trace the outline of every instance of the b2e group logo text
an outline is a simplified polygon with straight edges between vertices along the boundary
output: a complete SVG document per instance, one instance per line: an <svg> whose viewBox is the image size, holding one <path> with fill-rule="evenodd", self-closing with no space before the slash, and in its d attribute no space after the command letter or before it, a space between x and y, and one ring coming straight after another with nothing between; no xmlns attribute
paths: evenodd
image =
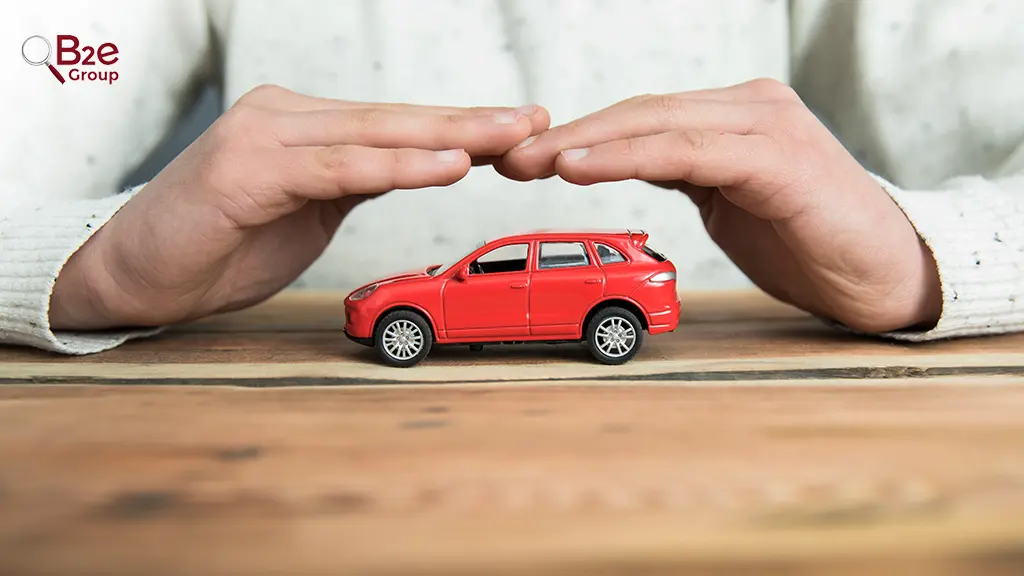
<svg viewBox="0 0 1024 576"><path fill-rule="evenodd" d="M56 66L75 66L66 71L66 75L50 61L53 53L50 41L41 35L32 35L22 43L22 55L25 61L32 66L47 67L56 80L63 84L68 81L77 82L100 82L112 84L118 80L119 74L113 67L119 60L119 49L113 42L105 42L96 46L84 45L76 35L56 35Z"/></svg>

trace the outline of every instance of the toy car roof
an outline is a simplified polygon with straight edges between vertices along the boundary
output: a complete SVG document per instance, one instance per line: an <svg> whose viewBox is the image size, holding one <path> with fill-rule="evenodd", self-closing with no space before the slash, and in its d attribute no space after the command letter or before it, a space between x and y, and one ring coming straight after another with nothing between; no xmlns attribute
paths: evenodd
<svg viewBox="0 0 1024 576"><path fill-rule="evenodd" d="M531 232L503 237L501 240L516 239L530 240L541 239L574 239L585 238L589 239L612 238L627 238L638 247L642 247L648 239L648 235L644 230L626 229L605 230L597 229L583 229L581 230L539 230Z"/></svg>

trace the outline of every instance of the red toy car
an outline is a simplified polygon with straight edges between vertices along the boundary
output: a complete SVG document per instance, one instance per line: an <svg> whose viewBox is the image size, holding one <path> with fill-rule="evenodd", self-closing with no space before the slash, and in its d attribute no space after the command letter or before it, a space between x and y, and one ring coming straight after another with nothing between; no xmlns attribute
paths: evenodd
<svg viewBox="0 0 1024 576"><path fill-rule="evenodd" d="M622 364L635 356L642 344L644 330L653 335L674 330L678 325L680 305L676 289L676 269L670 261L646 245L649 236L640 230L615 233L581 232L534 233L507 237L483 244L453 264L431 266L424 271L390 277L359 288L345 299L345 334L355 342L374 347L385 364L408 368L424 359L434 344L469 344L474 351L489 343L550 342L586 342L593 356L604 364Z"/></svg>

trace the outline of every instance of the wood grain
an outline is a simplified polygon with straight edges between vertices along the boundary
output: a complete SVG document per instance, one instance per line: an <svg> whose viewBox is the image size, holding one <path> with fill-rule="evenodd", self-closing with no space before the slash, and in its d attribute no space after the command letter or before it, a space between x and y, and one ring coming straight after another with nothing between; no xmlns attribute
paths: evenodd
<svg viewBox="0 0 1024 576"><path fill-rule="evenodd" d="M475 355L463 347L442 350L414 370L388 369L340 335L340 295L289 293L251 310L174 328L162 336L89 357L65 358L28 350L0 350L0 574L680 574L1022 574L1024 555L1024 336L1012 336L911 345L841 334L796 311L755 294L684 294L684 322L677 333L651 338L638 360L616 369L592 364L578 346L493 347Z"/></svg>
<svg viewBox="0 0 1024 576"><path fill-rule="evenodd" d="M835 381L770 388L519 384L256 390L230 387L7 386L0 393L0 573L153 574L225 573L363 574L678 573L682 570L729 574L802 573L1018 573L1024 550L1024 390L1016 383L853 386Z"/></svg>

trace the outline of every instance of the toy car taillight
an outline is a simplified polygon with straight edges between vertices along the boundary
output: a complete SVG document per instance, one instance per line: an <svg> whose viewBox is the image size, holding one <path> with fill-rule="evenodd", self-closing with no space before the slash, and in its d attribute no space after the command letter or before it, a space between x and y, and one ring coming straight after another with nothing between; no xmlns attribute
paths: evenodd
<svg viewBox="0 0 1024 576"><path fill-rule="evenodd" d="M372 284L358 290L350 295L349 299L353 301L363 300L373 294L378 288L378 284Z"/></svg>
<svg viewBox="0 0 1024 576"><path fill-rule="evenodd" d="M672 271L666 271L656 274L647 280L650 282L654 282L661 283L671 281L676 279L676 273Z"/></svg>

